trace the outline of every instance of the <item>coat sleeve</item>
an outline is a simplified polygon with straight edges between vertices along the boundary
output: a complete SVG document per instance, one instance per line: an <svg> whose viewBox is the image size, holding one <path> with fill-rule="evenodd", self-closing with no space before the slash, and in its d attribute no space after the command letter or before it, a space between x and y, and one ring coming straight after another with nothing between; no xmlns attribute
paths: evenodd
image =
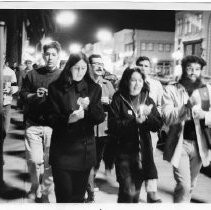
<svg viewBox="0 0 211 210"><path fill-rule="evenodd" d="M53 127L60 126L67 126L67 124L69 116L67 113L67 115L63 114L58 103L59 98L58 95L52 85L49 85L48 91L47 106L46 118L49 125L49 126Z"/></svg>
<svg viewBox="0 0 211 210"><path fill-rule="evenodd" d="M210 104L209 111L205 112L205 125L209 127L210 129L211 127L211 85L207 84L208 91Z"/></svg>
<svg viewBox="0 0 211 210"><path fill-rule="evenodd" d="M155 132L159 131L159 130L162 126L163 125L163 121L153 100L151 98L149 101L150 104L153 104L152 110L151 111L144 123L141 124L140 127L146 127L144 128L150 131Z"/></svg>
<svg viewBox="0 0 211 210"><path fill-rule="evenodd" d="M122 118L120 108L121 98L118 97L118 95L114 94L110 107L110 111L108 117L108 126L109 134L110 134L114 136L124 136L128 131L133 130L137 128L137 124L134 116L130 115L132 116L129 118Z"/></svg>
<svg viewBox="0 0 211 210"><path fill-rule="evenodd" d="M176 93L176 87L172 85L168 85L165 89L164 87L162 102L162 113L164 120L167 125L171 125L180 123L185 120L188 116L189 112L189 108L184 104L187 104L188 98L188 97L187 93L183 92L179 93L180 92Z"/></svg>
<svg viewBox="0 0 211 210"><path fill-rule="evenodd" d="M158 95L157 98L157 102L155 102L158 110L161 115L161 109L162 111L161 107L162 103L163 92L163 88L160 82L157 81L158 93L157 91Z"/></svg>
<svg viewBox="0 0 211 210"><path fill-rule="evenodd" d="M96 86L95 92L94 90L92 94L92 99L88 109L89 110L85 110L85 119L90 123L93 125L97 125L103 122L105 118L105 116L102 103L101 102L102 91L100 86Z"/></svg>
<svg viewBox="0 0 211 210"><path fill-rule="evenodd" d="M33 78L31 70L29 73L27 73L25 78L22 84L21 90L20 92L20 96L24 103L29 105L35 108L36 109L42 109L42 107L46 102L46 96L42 97L38 97L36 93L35 95L34 93L38 92L36 91L33 85ZM34 94L34 95L29 98L28 97L29 94ZM33 69L32 71L34 71Z"/></svg>

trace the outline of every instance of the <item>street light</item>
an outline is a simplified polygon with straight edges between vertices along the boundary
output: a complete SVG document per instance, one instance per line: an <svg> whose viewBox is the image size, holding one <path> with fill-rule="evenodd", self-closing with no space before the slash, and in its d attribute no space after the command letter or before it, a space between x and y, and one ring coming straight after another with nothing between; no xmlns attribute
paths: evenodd
<svg viewBox="0 0 211 210"><path fill-rule="evenodd" d="M82 47L79 43L72 43L71 45L70 43L69 49L70 53L77 53L81 51Z"/></svg>
<svg viewBox="0 0 211 210"><path fill-rule="evenodd" d="M60 12L58 15L57 13L56 19L57 23L61 25L62 26L66 27L73 24L75 22L76 18L75 12L74 14L72 11L64 11Z"/></svg>
<svg viewBox="0 0 211 210"><path fill-rule="evenodd" d="M98 31L96 37L97 35L97 38L99 41L106 42L110 41L112 39L112 35L111 31L110 31L106 29L102 29Z"/></svg>

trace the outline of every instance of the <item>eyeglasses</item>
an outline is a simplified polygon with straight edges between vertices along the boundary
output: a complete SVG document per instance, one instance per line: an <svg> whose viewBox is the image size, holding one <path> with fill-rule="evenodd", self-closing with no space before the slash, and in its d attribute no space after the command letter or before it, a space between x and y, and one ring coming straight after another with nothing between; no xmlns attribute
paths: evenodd
<svg viewBox="0 0 211 210"><path fill-rule="evenodd" d="M189 73L201 71L201 68L194 68L190 66L186 68L187 73Z"/></svg>
<svg viewBox="0 0 211 210"><path fill-rule="evenodd" d="M103 67L105 65L103 63L95 62L96 63L91 63L92 65L101 66Z"/></svg>

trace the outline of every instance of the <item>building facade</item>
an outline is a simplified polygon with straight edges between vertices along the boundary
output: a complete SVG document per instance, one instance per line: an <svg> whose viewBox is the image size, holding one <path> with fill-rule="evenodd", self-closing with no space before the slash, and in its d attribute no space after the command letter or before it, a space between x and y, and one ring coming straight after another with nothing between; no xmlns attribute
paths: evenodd
<svg viewBox="0 0 211 210"><path fill-rule="evenodd" d="M153 71L159 72L163 75L170 74L173 66L173 61L172 54L174 51L174 32L153 31L147 30L141 30L135 29L133 30L129 29L125 29L114 34L114 52L116 60L124 58L127 56L134 56L134 58L141 56L146 56L150 58L153 64Z"/></svg>
<svg viewBox="0 0 211 210"><path fill-rule="evenodd" d="M125 63L129 60L130 63L132 58L134 60L140 56L146 56L150 58L153 64L152 71L156 71L163 75L170 74L173 68L173 59L172 54L174 51L174 32L151 31L147 30L129 29L124 29L113 34L113 39L106 43L98 42L92 45L88 44L84 47L89 55L90 53L90 48L92 52L101 54L108 61L105 63L109 63L109 70L112 72L120 72L124 70Z"/></svg>
<svg viewBox="0 0 211 210"><path fill-rule="evenodd" d="M200 56L206 60L207 61L207 65L205 68L205 73L204 71L205 76L211 76L211 21L211 11L183 11L179 12L176 12L176 16L175 43L175 50L179 52L184 56L189 55L195 55Z"/></svg>

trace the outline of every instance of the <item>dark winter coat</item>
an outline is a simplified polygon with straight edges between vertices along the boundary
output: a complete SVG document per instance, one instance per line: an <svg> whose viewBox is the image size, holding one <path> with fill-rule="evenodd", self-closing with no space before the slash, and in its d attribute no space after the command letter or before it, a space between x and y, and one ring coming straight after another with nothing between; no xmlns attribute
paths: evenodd
<svg viewBox="0 0 211 210"><path fill-rule="evenodd" d="M160 115L152 99L147 96L145 103L147 105L153 104L152 110L145 122L141 124L137 124L135 117L135 113L128 99L122 95L118 92L114 94L113 99L111 105L111 112L109 118L109 131L112 135L116 137L117 141L117 158L119 157L121 159L125 156L139 154L137 153L141 152L142 160L141 164L142 164L144 175L144 179L150 179L157 178L157 172L154 161L153 156L153 151L151 138L150 131L154 132L158 131L161 127L163 123ZM143 101L144 94L139 101Z"/></svg>
<svg viewBox="0 0 211 210"><path fill-rule="evenodd" d="M102 94L101 87L93 81L87 82L83 80L80 82L73 82L68 88L64 89L57 80L49 86L49 97L48 95L49 102L48 115L47 117L50 125L53 129L50 150L50 164L56 167L64 169L75 170L80 171L88 169L95 165L96 159L96 152L94 134L94 126L104 121L105 117L103 107L101 103L101 96ZM70 114L75 110L79 108L77 101L79 97L89 97L90 101L89 105L88 110L85 110L85 114L84 118L74 123L68 124L68 119Z"/></svg>

